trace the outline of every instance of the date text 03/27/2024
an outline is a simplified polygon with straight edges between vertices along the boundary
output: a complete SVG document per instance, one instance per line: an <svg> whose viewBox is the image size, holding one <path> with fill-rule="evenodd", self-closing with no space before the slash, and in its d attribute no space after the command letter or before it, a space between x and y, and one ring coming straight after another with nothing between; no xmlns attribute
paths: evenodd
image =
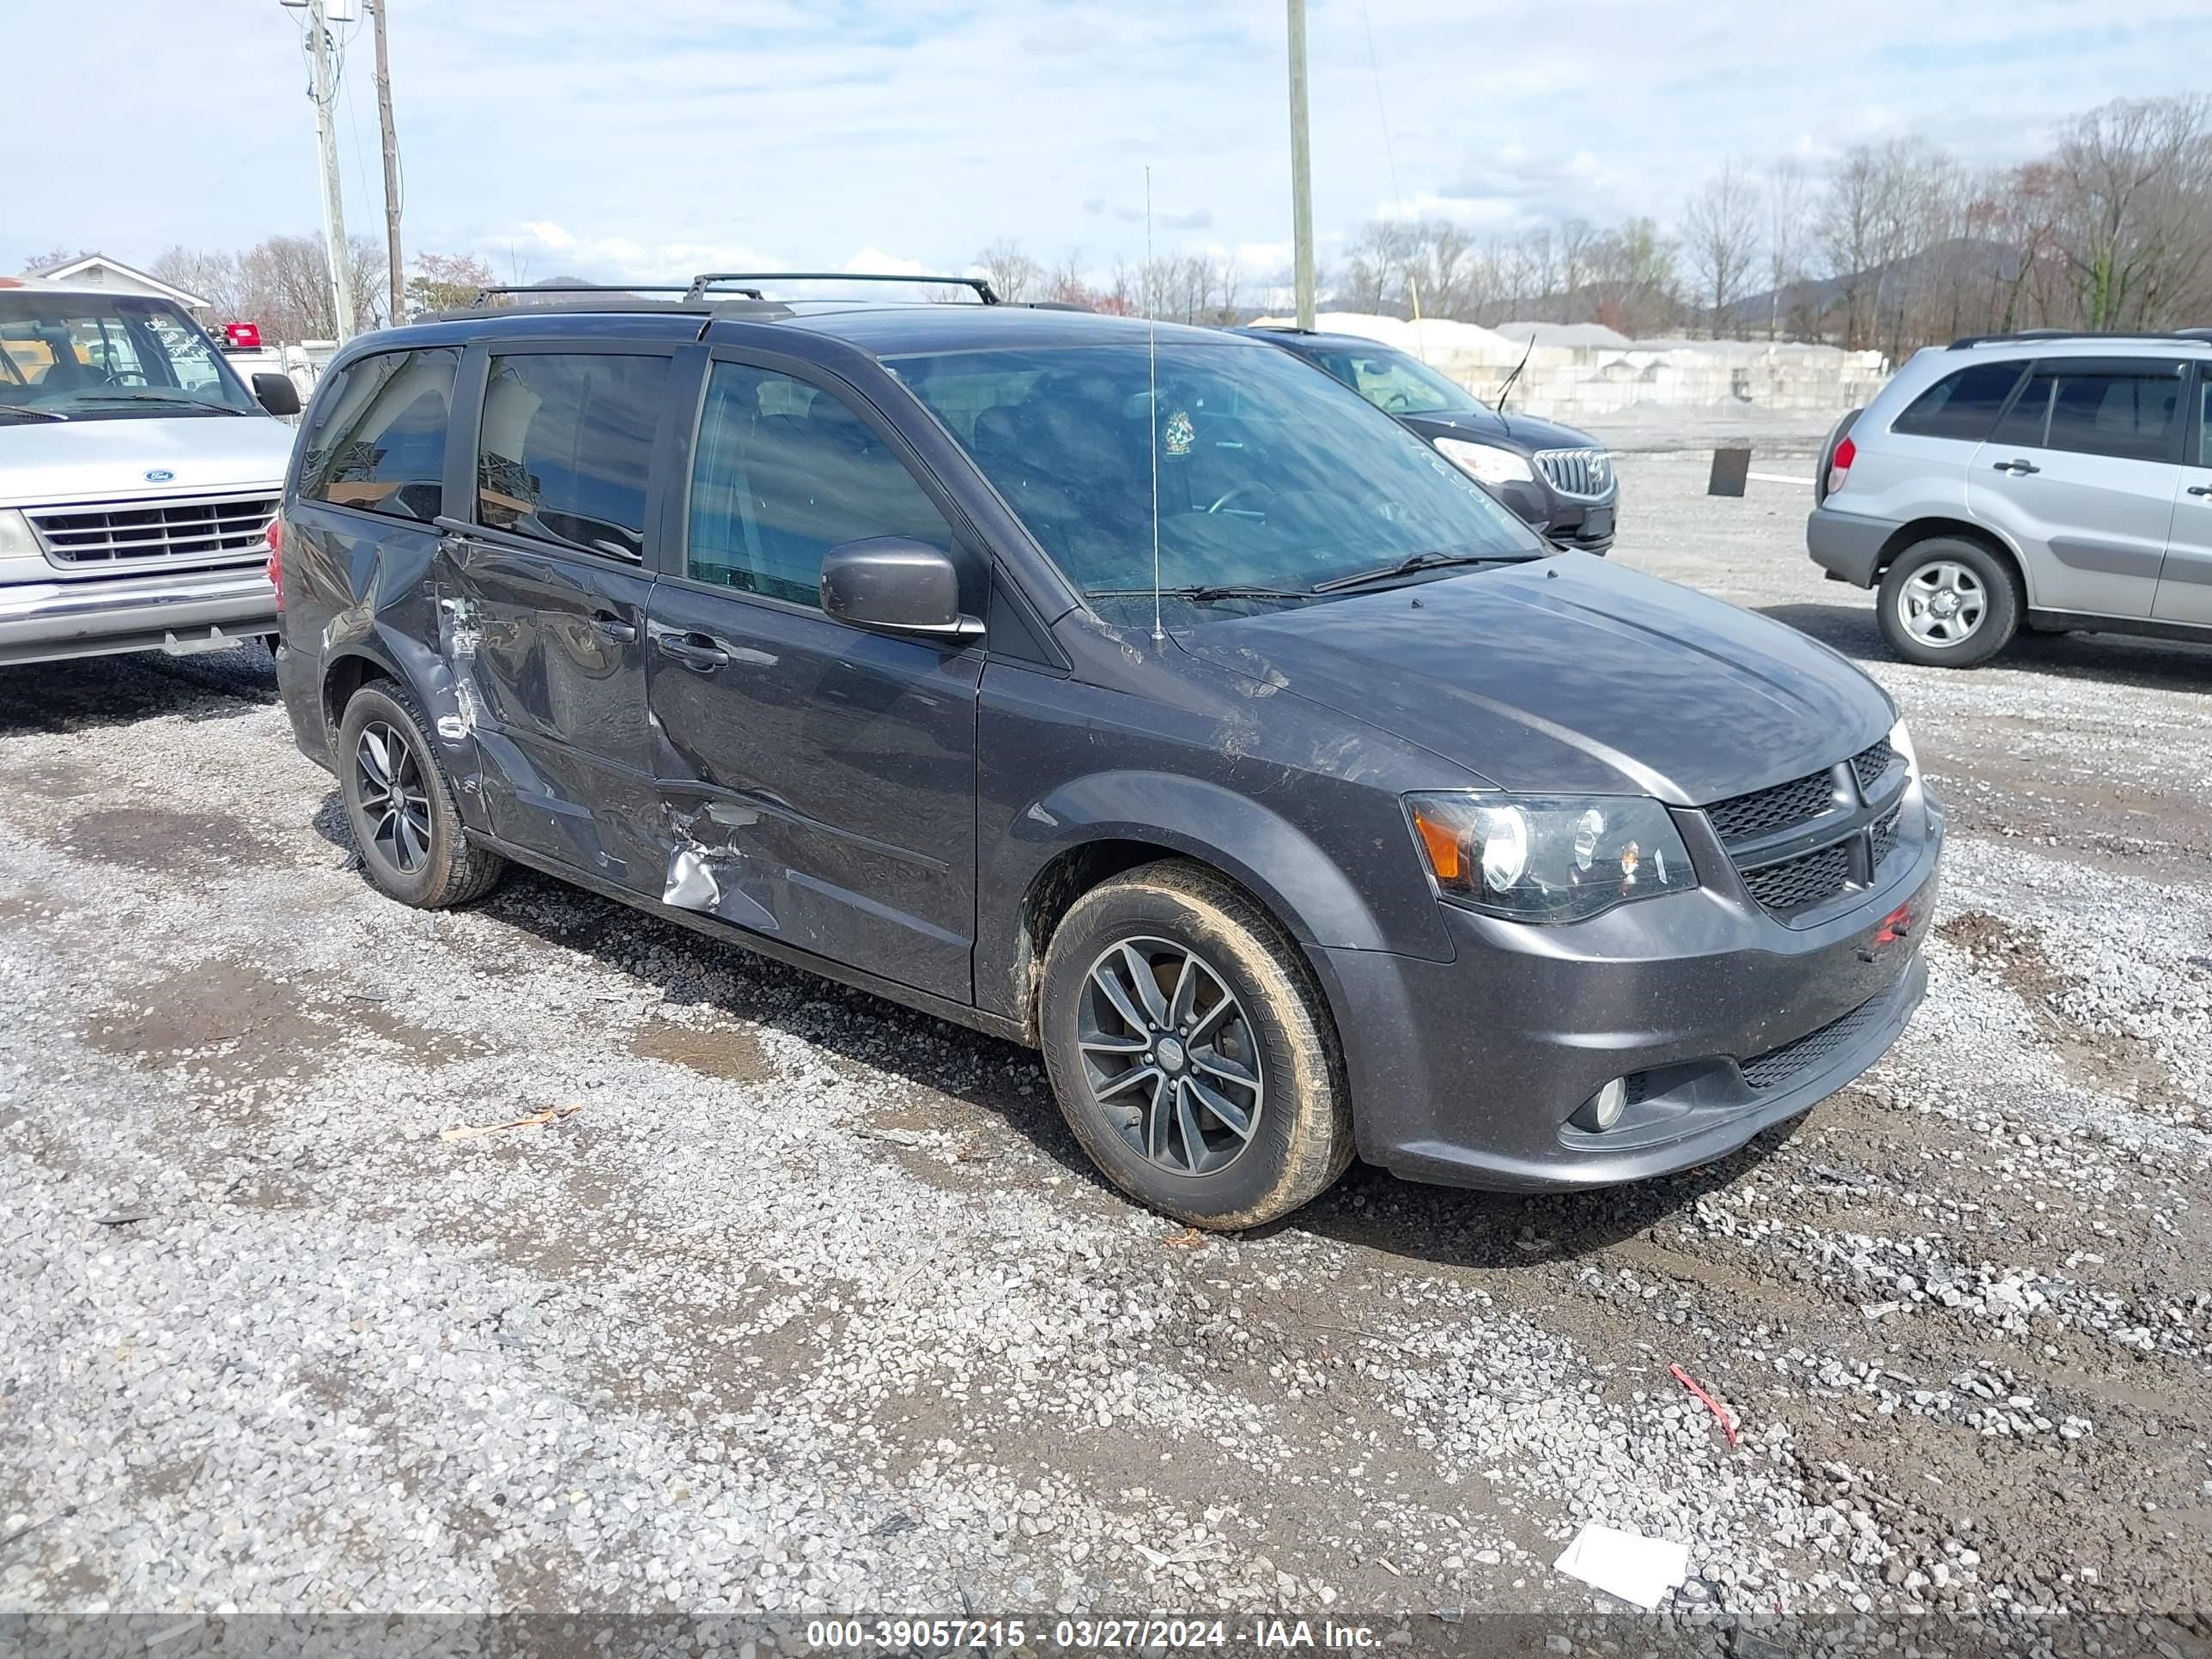
<svg viewBox="0 0 2212 1659"><path fill-rule="evenodd" d="M1021 1649L1035 1642L1054 1650L1114 1652L1164 1649L1200 1650L1234 1646L1288 1651L1306 1649L1358 1651L1380 1647L1381 1638L1370 1626L1292 1619L1261 1619L1248 1626L1216 1618L1059 1619L1048 1626L1019 1619L830 1619L810 1621L806 1632L808 1647L814 1650Z"/></svg>

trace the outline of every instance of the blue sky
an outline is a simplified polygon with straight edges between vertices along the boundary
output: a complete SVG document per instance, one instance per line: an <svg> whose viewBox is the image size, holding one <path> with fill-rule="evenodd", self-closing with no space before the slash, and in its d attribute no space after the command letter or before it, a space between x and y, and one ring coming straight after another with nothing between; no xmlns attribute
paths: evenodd
<svg viewBox="0 0 2212 1659"><path fill-rule="evenodd" d="M856 0L392 0L393 74L406 183L408 250L481 252L506 276L680 277L705 266L955 268L1008 234L1049 261L1076 247L1092 270L1142 256L1144 169L1150 165L1158 246L1232 249L1259 281L1284 262L1290 222L1281 0L999 0L979 5ZM1848 6L1750 1L1309 0L1316 215L1324 247L1394 205L1509 230L1533 217L1649 212L1664 220L1723 156L1822 158L1856 142L1917 130L1971 160L2008 161L2044 146L2054 119L2115 97L2191 91L2212 57L2212 10L2200 0L2141 0L2119 14L2069 0L1854 0ZM0 100L0 152L13 157L0 271L58 244L145 261L170 242L225 248L319 224L312 125L296 16L271 0L17 0L4 30L12 61L40 66ZM338 126L349 228L380 233L377 134L366 25L350 43Z"/></svg>

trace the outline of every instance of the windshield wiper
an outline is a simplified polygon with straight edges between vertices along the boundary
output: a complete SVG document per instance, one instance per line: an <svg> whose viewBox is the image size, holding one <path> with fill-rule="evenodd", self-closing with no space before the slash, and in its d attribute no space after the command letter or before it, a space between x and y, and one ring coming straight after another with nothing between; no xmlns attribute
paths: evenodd
<svg viewBox="0 0 2212 1659"><path fill-rule="evenodd" d="M1150 598L1157 592L1160 597L1201 604L1241 599L1305 599L1319 590L1286 589L1257 586L1228 585L1182 585L1154 588L1148 586L1087 590L1091 598Z"/></svg>
<svg viewBox="0 0 2212 1659"><path fill-rule="evenodd" d="M237 415L247 412L225 404L213 404L180 393L125 389L76 395L70 401L74 404L82 406L107 404L131 404L144 403L189 408L211 413Z"/></svg>
<svg viewBox="0 0 2212 1659"><path fill-rule="evenodd" d="M1514 556L1494 553L1459 553L1432 551L1416 554L1392 563L1316 583L1312 591L1319 594L1343 590L1429 569L1459 565L1476 565L1520 562Z"/></svg>
<svg viewBox="0 0 2212 1659"><path fill-rule="evenodd" d="M67 415L58 411L33 405L0 403L0 416L10 416L58 422L64 422L69 418Z"/></svg>

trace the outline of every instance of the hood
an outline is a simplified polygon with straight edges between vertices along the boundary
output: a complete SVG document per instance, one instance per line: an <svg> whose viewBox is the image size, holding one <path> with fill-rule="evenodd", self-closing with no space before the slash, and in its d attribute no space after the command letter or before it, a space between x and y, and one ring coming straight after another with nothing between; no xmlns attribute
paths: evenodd
<svg viewBox="0 0 2212 1659"><path fill-rule="evenodd" d="M1426 438L1456 437L1476 441L1507 441L1514 447L1531 452L1551 449L1602 448L1606 446L1588 434L1565 425L1520 414L1501 414L1486 410L1437 414L1404 415L1399 418Z"/></svg>
<svg viewBox="0 0 2212 1659"><path fill-rule="evenodd" d="M195 416L28 422L0 426L0 507L34 507L82 501L164 497L256 488L276 493L288 465L295 430L270 416ZM149 479L149 471L168 471L168 479Z"/></svg>
<svg viewBox="0 0 2212 1659"><path fill-rule="evenodd" d="M1699 805L1785 781L1854 754L1886 734L1896 717L1886 693L1850 661L1787 625L1589 556L1570 554L1181 631L1176 641L1194 655L1394 732L1509 791L1532 793L1644 793L1676 805Z"/></svg>

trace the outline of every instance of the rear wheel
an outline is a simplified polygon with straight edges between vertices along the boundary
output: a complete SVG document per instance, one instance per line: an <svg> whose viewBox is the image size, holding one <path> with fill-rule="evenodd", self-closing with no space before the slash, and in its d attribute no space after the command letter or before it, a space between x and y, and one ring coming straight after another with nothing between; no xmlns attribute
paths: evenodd
<svg viewBox="0 0 2212 1659"><path fill-rule="evenodd" d="M505 860L466 839L452 784L413 699L393 681L374 679L354 692L339 726L335 751L349 823L370 882L386 895L416 908L437 908L467 902L489 891L504 872Z"/></svg>
<svg viewBox="0 0 2212 1659"><path fill-rule="evenodd" d="M1878 605L1879 624L1888 644L1904 659L1929 665L1971 668L1988 660L2008 643L2019 626L2022 606L2013 573L2003 561L1978 543L1954 537L1933 537L1913 544L1892 564L1880 585Z"/></svg>
<svg viewBox="0 0 2212 1659"><path fill-rule="evenodd" d="M1102 884L1078 901L1055 932L1047 955L1041 1011L1045 1060L1063 1113L1079 1141L1108 1178L1138 1200L1195 1225L1224 1230L1260 1225L1296 1209L1332 1185L1352 1157L1352 1122L1341 1065L1321 992L1292 942L1249 896L1203 866L1172 860L1142 867Z"/></svg>

